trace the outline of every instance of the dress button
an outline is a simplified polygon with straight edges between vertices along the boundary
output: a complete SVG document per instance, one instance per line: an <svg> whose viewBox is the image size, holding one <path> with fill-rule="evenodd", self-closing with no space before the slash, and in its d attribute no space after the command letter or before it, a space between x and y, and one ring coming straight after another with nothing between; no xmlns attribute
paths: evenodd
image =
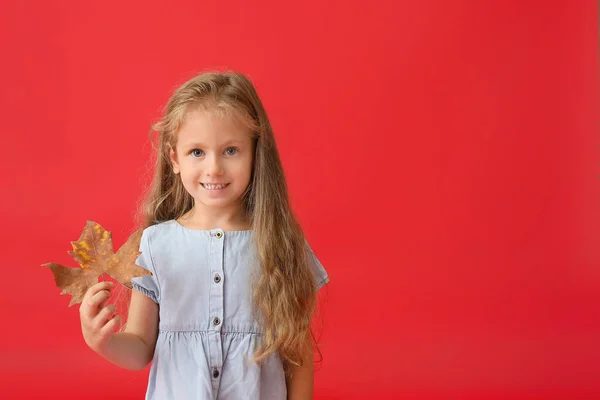
<svg viewBox="0 0 600 400"><path fill-rule="evenodd" d="M221 232L217 232L216 235L216 237L220 239L221 238L223 237L223 233Z"/></svg>
<svg viewBox="0 0 600 400"><path fill-rule="evenodd" d="M221 278L217 273L214 278L214 282L217 283L219 283L221 280Z"/></svg>
<svg viewBox="0 0 600 400"><path fill-rule="evenodd" d="M215 317L213 321L214 325L216 326L220 324L220 319L217 317Z"/></svg>
<svg viewBox="0 0 600 400"><path fill-rule="evenodd" d="M219 377L219 370L215 368L213 371L213 378L215 378L215 379Z"/></svg>

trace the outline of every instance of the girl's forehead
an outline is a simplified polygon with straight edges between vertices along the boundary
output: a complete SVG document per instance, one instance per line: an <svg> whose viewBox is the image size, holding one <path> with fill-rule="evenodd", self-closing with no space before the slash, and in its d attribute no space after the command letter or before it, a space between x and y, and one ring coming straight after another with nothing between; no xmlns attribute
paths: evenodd
<svg viewBox="0 0 600 400"><path fill-rule="evenodd" d="M243 111L231 106L219 106L207 104L200 104L188 109L184 115L182 123L184 123L190 119L203 119L209 122L218 121L220 124L224 122L233 125L246 126L249 130L255 125L249 116Z"/></svg>
<svg viewBox="0 0 600 400"><path fill-rule="evenodd" d="M197 108L187 112L183 120L177 133L177 141L183 145L189 142L198 142L206 141L212 144L225 141L238 140L245 141L250 139L252 132L245 119L239 112L226 110Z"/></svg>

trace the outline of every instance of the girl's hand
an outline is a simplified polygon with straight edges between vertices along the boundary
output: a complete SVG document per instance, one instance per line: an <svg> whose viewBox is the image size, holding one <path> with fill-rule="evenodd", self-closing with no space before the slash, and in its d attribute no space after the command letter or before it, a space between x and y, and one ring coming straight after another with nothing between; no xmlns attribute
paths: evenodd
<svg viewBox="0 0 600 400"><path fill-rule="evenodd" d="M115 305L110 305L104 306L109 297L114 284L106 281L94 285L88 289L80 306L80 317L83 336L87 345L95 351L99 353L103 350L120 323L120 316L116 315L112 318L115 311Z"/></svg>

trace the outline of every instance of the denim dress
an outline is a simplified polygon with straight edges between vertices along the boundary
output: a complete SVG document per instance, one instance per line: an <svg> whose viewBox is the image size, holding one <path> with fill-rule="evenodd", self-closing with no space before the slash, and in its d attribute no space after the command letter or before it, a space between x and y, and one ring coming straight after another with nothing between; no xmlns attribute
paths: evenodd
<svg viewBox="0 0 600 400"><path fill-rule="evenodd" d="M252 399L285 400L287 396L286 383L281 356L276 353L271 355L261 364L252 363L252 357L262 335L261 327L254 315L251 282L257 267L257 259L253 238L253 231L195 230L184 227L176 221L172 220L145 228L140 245L141 254L136 264L152 273L132 280L133 288L143 293L159 305L159 332L149 377L146 400L199 400L210 399L229 400ZM308 244L306 248L318 289L329 281L328 275Z"/></svg>

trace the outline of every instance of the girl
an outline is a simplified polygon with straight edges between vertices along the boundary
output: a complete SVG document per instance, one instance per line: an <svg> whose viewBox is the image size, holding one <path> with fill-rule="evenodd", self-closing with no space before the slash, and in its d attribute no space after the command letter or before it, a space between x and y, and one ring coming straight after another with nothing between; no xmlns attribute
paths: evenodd
<svg viewBox="0 0 600 400"><path fill-rule="evenodd" d="M268 117L251 82L240 73L214 73L197 75L179 87L168 102L164 116L153 128L160 134L154 181L145 205L145 229L142 236L137 264L153 274L132 280L133 288L126 327L123 332L113 333L120 324L113 305L105 305L112 287L110 282L101 282L89 289L79 310L84 340L96 352L114 364L130 370L140 370L152 362L146 399L175 400L200 399L313 399L313 351L310 327L318 289L330 279L308 244L290 206L284 174Z"/></svg>

